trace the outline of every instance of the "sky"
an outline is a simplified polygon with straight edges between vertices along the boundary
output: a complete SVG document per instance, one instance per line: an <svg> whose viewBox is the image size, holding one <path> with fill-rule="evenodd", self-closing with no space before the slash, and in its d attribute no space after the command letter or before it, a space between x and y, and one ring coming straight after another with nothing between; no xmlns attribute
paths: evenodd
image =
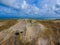
<svg viewBox="0 0 60 45"><path fill-rule="evenodd" d="M34 17L35 20L35 17L38 19L39 18L43 17L43 18L46 17L46 18L55 18L55 17L60 17L60 7L58 8L58 7L56 7L56 5L60 6L60 1L59 0L0 0L0 18L1 16L3 17L2 15L4 14L4 15L6 15L5 17L8 17L8 15L12 16L16 18L15 16L19 17L20 16L20 19L22 14L22 18L25 15L26 16L26 19L28 17L28 18L33 18ZM23 14L23 13L25 13ZM28 16L28 15L30 15ZM32 16L33 15L33 17ZM34 17L34 16L36 16ZM15 13L14 13L15 12ZM11 14L11 15L10 14ZM16 15L15 14L16 14ZM45 16L44 16L45 15ZM30 16L30 17L29 16ZM39 16L39 17L38 17ZM25 18L25 17L24 17Z"/></svg>

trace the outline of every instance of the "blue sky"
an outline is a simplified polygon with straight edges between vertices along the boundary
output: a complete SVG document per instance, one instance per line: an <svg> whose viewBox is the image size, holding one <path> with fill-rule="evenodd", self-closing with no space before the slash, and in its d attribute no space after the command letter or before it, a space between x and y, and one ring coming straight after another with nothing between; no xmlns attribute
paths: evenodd
<svg viewBox="0 0 60 45"><path fill-rule="evenodd" d="M5 18L9 19L10 18L14 17L15 18L32 18L30 19L34 18L35 19L40 19L38 18L42 19L40 18L45 19L43 18L47 19L50 18L48 19L52 19L56 18L54 19L60 18L60 8L56 8L56 4L58 4L60 7L60 1L58 0L0 0L0 19L3 19L5 15ZM3 15L4 15L4 16L3 17ZM9 16L8 17L8 15L9 15ZM24 17L24 16L25 16L26 17Z"/></svg>

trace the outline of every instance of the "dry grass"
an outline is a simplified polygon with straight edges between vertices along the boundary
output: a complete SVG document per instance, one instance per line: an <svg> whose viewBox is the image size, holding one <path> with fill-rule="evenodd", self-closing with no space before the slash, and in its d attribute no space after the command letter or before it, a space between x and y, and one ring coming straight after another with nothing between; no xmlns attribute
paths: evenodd
<svg viewBox="0 0 60 45"><path fill-rule="evenodd" d="M15 31L15 29L17 30L18 29L19 35L16 37L17 39L16 39L17 45L39 45L39 43L38 42L41 42L42 39L43 41L45 40L48 43L46 45L57 45L60 44L60 20L52 20L52 21L51 20L50 21L46 20L46 21L42 21L42 20L5 20L5 21L0 21L0 43L1 43L1 45L14 45L14 35L16 31ZM18 28L17 26L18 26L18 25L21 26ZM45 44L42 44L45 45ZM43 39L45 39L43 40ZM13 27L13 28L12 28ZM48 41L48 42L47 41ZM2 42L2 43L1 43ZM44 43L44 42L43 42ZM41 45L41 44L40 44Z"/></svg>

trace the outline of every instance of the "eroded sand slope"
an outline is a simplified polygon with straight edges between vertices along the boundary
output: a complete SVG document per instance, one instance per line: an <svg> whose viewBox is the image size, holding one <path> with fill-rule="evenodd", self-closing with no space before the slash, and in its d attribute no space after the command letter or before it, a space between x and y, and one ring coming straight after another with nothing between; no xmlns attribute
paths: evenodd
<svg viewBox="0 0 60 45"><path fill-rule="evenodd" d="M47 19L46 21L42 21L42 20L4 20L4 21L0 21L0 43L1 45L13 45L16 44L16 45L57 45L60 44L60 20L50 20L49 22ZM15 39L16 38L16 39ZM15 41L16 40L16 41Z"/></svg>

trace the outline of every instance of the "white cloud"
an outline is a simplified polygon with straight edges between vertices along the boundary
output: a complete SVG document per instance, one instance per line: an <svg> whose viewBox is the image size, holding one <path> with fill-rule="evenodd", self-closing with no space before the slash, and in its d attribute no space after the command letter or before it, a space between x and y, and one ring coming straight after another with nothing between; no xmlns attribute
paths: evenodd
<svg viewBox="0 0 60 45"><path fill-rule="evenodd" d="M24 0L21 6L22 9L26 9L28 5L27 4L25 0Z"/></svg>
<svg viewBox="0 0 60 45"><path fill-rule="evenodd" d="M37 14L38 14L40 10L39 9L38 7L34 6L33 9L34 13Z"/></svg>
<svg viewBox="0 0 60 45"><path fill-rule="evenodd" d="M1 2L2 4L10 6L14 8L19 8L19 6L17 0L1 0Z"/></svg>
<svg viewBox="0 0 60 45"><path fill-rule="evenodd" d="M59 4L60 6L60 0L57 0L57 4Z"/></svg>

